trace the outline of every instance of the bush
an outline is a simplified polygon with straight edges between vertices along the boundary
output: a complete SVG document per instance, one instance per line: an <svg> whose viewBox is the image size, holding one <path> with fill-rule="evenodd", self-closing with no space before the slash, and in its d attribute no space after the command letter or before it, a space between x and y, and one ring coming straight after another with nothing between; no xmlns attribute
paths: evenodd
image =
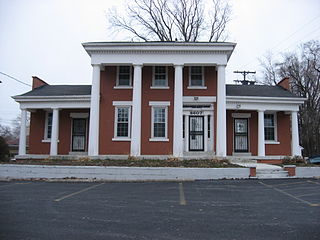
<svg viewBox="0 0 320 240"><path fill-rule="evenodd" d="M287 165L292 165L292 164L294 165L305 164L305 160L300 156L295 156L291 157L287 156L282 159L282 164Z"/></svg>
<svg viewBox="0 0 320 240"><path fill-rule="evenodd" d="M8 162L9 160L9 147L7 143L4 138L0 136L0 161L3 162Z"/></svg>

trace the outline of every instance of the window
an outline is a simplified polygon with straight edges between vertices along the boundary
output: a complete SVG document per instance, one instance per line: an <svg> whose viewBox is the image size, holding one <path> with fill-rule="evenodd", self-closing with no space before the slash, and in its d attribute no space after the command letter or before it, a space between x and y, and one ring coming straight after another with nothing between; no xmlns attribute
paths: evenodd
<svg viewBox="0 0 320 240"><path fill-rule="evenodd" d="M163 66L155 66L154 68L153 83L153 87L166 87L168 86L167 75L167 67Z"/></svg>
<svg viewBox="0 0 320 240"><path fill-rule="evenodd" d="M203 71L203 67L199 66L191 66L190 69L190 84L188 84L192 87L199 87L204 86Z"/></svg>
<svg viewBox="0 0 320 240"><path fill-rule="evenodd" d="M47 112L46 115L46 119L45 134L45 139L51 139L52 127L52 119L53 113L51 112Z"/></svg>
<svg viewBox="0 0 320 240"><path fill-rule="evenodd" d="M131 66L119 66L118 69L118 75L117 82L117 86L131 86Z"/></svg>
<svg viewBox="0 0 320 240"><path fill-rule="evenodd" d="M115 133L115 137L120 138L129 138L130 134L129 135L130 129L130 107L116 107L116 112L115 127L116 125Z"/></svg>
<svg viewBox="0 0 320 240"><path fill-rule="evenodd" d="M166 108L164 107L154 107L153 110L153 137L156 138L166 138Z"/></svg>
<svg viewBox="0 0 320 240"><path fill-rule="evenodd" d="M276 123L275 114L265 114L264 117L264 122L265 140L268 141L276 141Z"/></svg>

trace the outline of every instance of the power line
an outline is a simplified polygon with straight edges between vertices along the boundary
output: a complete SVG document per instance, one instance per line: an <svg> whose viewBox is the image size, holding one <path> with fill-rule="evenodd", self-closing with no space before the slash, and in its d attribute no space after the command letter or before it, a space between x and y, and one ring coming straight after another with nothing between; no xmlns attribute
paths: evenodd
<svg viewBox="0 0 320 240"><path fill-rule="evenodd" d="M319 15L317 16L306 23L304 24L300 27L294 32L284 39L283 39L280 41L270 49L268 50L272 50L276 48L282 44L284 42L290 38L303 29L305 29L303 28L313 22L320 17L320 15ZM256 61L256 56L255 59L252 60L248 62L243 65L245 67L249 65L251 63L255 61ZM318 29L318 25L316 28L316 32ZM301 38L300 38L297 40L301 40Z"/></svg>
<svg viewBox="0 0 320 240"><path fill-rule="evenodd" d="M5 73L1 72L0 73L1 74L14 80L18 82L27 86L31 87L31 85L23 82L19 80L18 79L11 76Z"/></svg>

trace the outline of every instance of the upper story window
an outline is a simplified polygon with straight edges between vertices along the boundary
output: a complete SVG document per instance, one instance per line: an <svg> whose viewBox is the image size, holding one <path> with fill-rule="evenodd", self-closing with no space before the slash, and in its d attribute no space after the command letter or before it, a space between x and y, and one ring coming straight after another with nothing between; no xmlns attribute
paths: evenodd
<svg viewBox="0 0 320 240"><path fill-rule="evenodd" d="M52 118L53 114L52 112L48 112L46 113L45 128L45 139L51 139L52 127Z"/></svg>
<svg viewBox="0 0 320 240"><path fill-rule="evenodd" d="M191 66L190 69L190 77L189 86L192 87L204 87L204 83L203 68L202 66Z"/></svg>
<svg viewBox="0 0 320 240"><path fill-rule="evenodd" d="M276 119L275 114L265 114L264 117L264 124L265 140L268 141L276 141Z"/></svg>
<svg viewBox="0 0 320 240"><path fill-rule="evenodd" d="M120 66L118 67L117 86L123 86L125 87L132 86L131 81L132 70L131 66Z"/></svg>
<svg viewBox="0 0 320 240"><path fill-rule="evenodd" d="M153 69L153 81L152 86L155 87L166 87L168 86L167 71L167 67L165 66L155 66Z"/></svg>

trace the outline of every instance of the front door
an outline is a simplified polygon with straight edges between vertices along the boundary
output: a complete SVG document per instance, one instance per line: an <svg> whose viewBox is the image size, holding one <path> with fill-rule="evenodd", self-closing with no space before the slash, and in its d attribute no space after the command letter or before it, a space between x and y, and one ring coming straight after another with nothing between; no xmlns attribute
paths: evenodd
<svg viewBox="0 0 320 240"><path fill-rule="evenodd" d="M238 118L240 119L235 118L234 121L234 152L247 152L249 151L248 146L248 119L244 118Z"/></svg>
<svg viewBox="0 0 320 240"><path fill-rule="evenodd" d="M86 141L86 119L75 118L74 120L73 118L72 137L72 151L85 151Z"/></svg>
<svg viewBox="0 0 320 240"><path fill-rule="evenodd" d="M202 116L190 116L189 119L189 151L204 151L204 117Z"/></svg>

